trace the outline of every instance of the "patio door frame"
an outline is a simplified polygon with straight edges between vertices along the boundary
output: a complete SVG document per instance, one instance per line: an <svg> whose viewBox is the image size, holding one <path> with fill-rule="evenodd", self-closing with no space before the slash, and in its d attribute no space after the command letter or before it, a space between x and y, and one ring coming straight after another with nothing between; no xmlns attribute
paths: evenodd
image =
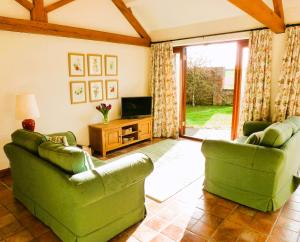
<svg viewBox="0 0 300 242"><path fill-rule="evenodd" d="M249 39L244 39L240 40L228 41L224 41L202 44L196 44L199 45L204 45L217 44L237 42L236 64L235 67L234 85L233 108L232 118L231 137L232 140L236 138L238 133L238 129L240 109L240 96L241 90L242 70L243 48L248 47ZM186 121L186 91L187 69L187 55L186 48L192 46L197 46L195 45L188 45L184 46L174 47L173 50L174 53L180 54L180 85L179 116L179 136L181 137L199 141L203 141L203 139L191 137L185 135Z"/></svg>
<svg viewBox="0 0 300 242"><path fill-rule="evenodd" d="M187 61L186 50L186 46L181 46L179 47L174 47L173 50L174 54L176 53L180 55L180 77L179 96L179 136L184 138L185 130L186 108L186 79Z"/></svg>

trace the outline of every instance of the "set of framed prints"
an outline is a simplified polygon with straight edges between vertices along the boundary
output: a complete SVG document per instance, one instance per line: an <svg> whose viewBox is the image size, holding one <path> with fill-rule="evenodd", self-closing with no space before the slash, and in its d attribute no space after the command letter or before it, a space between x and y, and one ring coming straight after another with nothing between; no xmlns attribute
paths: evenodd
<svg viewBox="0 0 300 242"><path fill-rule="evenodd" d="M87 102L87 89L88 87L89 101L92 102L96 102L104 100L106 98L107 100L118 99L118 80L114 79L107 79L104 84L104 80L90 80L87 82L83 80L74 80L70 81L70 96L72 104L85 103ZM68 55L69 77L84 77L86 74L86 56L87 58L87 75L90 77L103 76L102 65L102 55L96 54L91 54L69 53ZM118 57L115 55L104 55L104 75L108 77L118 75Z"/></svg>
<svg viewBox="0 0 300 242"><path fill-rule="evenodd" d="M69 59L69 76L72 77L81 77L85 76L85 54L75 53L69 53L68 57ZM102 55L96 54L87 54L87 64L88 76L102 76ZM114 55L104 55L104 71L105 69L104 75L107 76L117 76L118 74L118 56Z"/></svg>
<svg viewBox="0 0 300 242"><path fill-rule="evenodd" d="M90 102L96 102L104 100L104 92L106 95L106 100L109 100L118 99L118 80L106 80L105 83L105 89L103 84L103 80L91 80L93 81L88 81L89 99ZM86 89L87 89L86 81L70 81L70 89L71 103L74 104L82 103L86 103L87 101L86 95L87 93Z"/></svg>

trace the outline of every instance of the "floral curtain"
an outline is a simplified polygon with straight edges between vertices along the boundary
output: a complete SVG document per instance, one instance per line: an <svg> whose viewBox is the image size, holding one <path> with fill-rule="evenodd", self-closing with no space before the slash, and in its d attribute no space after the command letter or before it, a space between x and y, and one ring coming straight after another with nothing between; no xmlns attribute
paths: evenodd
<svg viewBox="0 0 300 242"><path fill-rule="evenodd" d="M300 115L300 27L288 27L287 30L287 45L281 68L281 74L279 80L279 92L276 99L275 104L275 112L273 116L273 121L281 121L285 119L290 116L296 115Z"/></svg>
<svg viewBox="0 0 300 242"><path fill-rule="evenodd" d="M176 87L173 63L173 48L171 43L160 43L151 45L152 57L151 82L151 91L153 99L153 114L154 118L153 127L153 133L154 137L178 137L178 121L177 108L176 91Z"/></svg>
<svg viewBox="0 0 300 242"><path fill-rule="evenodd" d="M245 92L243 102L241 120L240 124L242 125L246 121L253 121L268 120L270 113L270 106L271 84L271 68L272 38L272 32L269 30L260 30L256 31L252 31L250 34L249 45L249 58L246 77L246 81Z"/></svg>

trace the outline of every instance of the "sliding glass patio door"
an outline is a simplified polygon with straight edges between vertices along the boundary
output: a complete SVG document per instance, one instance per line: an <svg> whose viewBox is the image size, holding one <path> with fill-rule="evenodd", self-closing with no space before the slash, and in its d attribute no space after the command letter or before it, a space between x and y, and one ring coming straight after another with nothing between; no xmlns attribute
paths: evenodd
<svg viewBox="0 0 300 242"><path fill-rule="evenodd" d="M247 63L248 53L248 40L242 40L240 41L234 41L174 48L175 60L175 71L179 92L180 135L182 136L200 140L207 139L233 139L237 136L240 107L241 94L243 93L245 72Z"/></svg>

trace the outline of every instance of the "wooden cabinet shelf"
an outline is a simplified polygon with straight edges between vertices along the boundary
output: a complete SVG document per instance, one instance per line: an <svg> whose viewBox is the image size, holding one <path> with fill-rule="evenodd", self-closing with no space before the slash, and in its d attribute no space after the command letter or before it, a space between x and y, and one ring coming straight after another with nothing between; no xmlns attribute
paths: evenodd
<svg viewBox="0 0 300 242"><path fill-rule="evenodd" d="M107 152L145 140L149 139L152 140L152 117L145 117L147 118L131 119L124 119L114 120L107 124L100 123L98 124L89 125L89 138L91 147L93 152L98 152L105 157ZM130 140L131 137L134 140Z"/></svg>
<svg viewBox="0 0 300 242"><path fill-rule="evenodd" d="M122 137L130 136L130 135L138 133L138 131L133 131L133 132L125 134L122 134Z"/></svg>
<svg viewBox="0 0 300 242"><path fill-rule="evenodd" d="M141 140L132 140L134 141L129 141L125 143L122 144L122 147L125 146L139 142Z"/></svg>

